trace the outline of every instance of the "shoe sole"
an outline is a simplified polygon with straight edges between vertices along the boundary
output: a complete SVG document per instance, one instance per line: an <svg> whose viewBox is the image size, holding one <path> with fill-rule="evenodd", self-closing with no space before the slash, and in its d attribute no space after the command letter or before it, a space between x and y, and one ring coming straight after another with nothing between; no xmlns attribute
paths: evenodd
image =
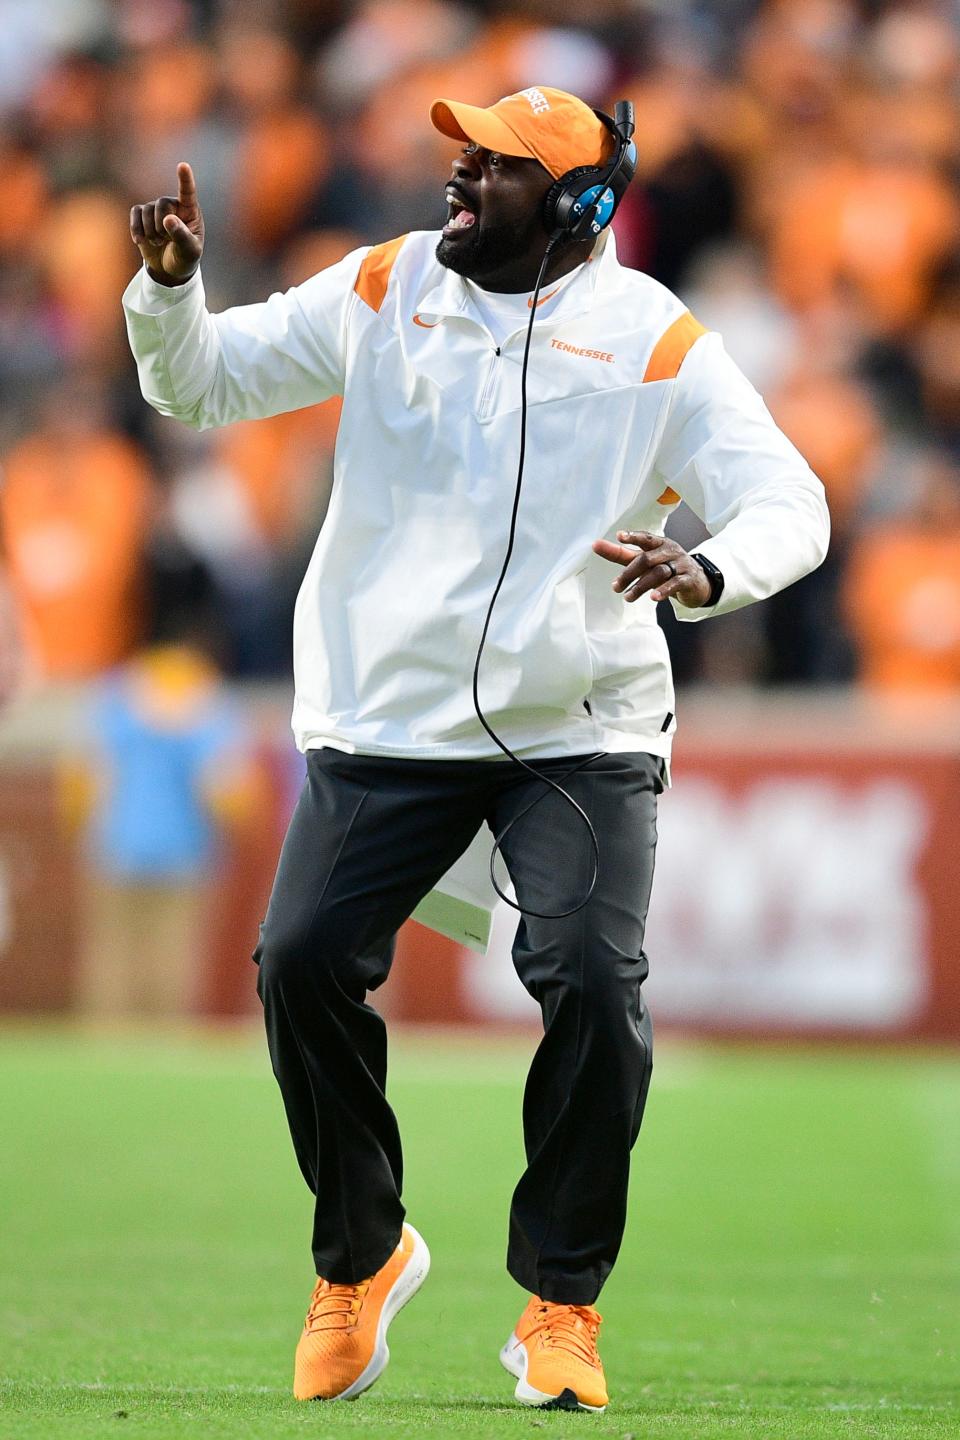
<svg viewBox="0 0 960 1440"><path fill-rule="evenodd" d="M404 1268L385 1298L378 1323L375 1347L371 1359L359 1377L341 1393L332 1397L313 1397L324 1402L356 1399L376 1382L387 1366L390 1356L386 1335L389 1325L396 1315L417 1292L426 1278L430 1268L430 1255L426 1243L415 1228L405 1223L404 1228L413 1236L414 1248Z"/></svg>
<svg viewBox="0 0 960 1440"><path fill-rule="evenodd" d="M500 1351L499 1358L505 1369L518 1380L515 1390L515 1398L524 1405L551 1410L581 1410L600 1414L606 1409L606 1405L594 1406L582 1402L572 1389L566 1388L558 1396L537 1390L527 1383L528 1352L514 1332Z"/></svg>

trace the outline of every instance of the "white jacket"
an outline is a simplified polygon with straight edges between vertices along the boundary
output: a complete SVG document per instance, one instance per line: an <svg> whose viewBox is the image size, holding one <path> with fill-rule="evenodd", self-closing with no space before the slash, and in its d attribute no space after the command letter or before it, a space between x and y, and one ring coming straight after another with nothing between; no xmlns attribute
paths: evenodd
<svg viewBox="0 0 960 1440"><path fill-rule="evenodd" d="M293 722L298 745L404 757L466 758L500 756L473 713L471 678L484 615L505 554L519 453L522 328L496 348L460 277L435 261L438 233L417 232L380 246L362 248L284 295L210 316L199 274L181 288L163 288L141 270L123 297L143 395L157 410L201 429L314 404L338 393L344 396L330 506L298 597L294 633L296 695ZM483 713L508 746L527 757L623 750L669 755L675 704L666 645L649 598L628 605L610 586L619 569L591 553L591 542L624 528L658 531L682 496L714 536L701 547L726 577L721 601L713 610L675 607L681 619L698 620L769 596L817 566L827 550L829 524L823 488L714 335L703 332L676 297L655 280L619 264L610 232L533 331L528 378L527 454L514 555L494 613L480 672Z"/></svg>

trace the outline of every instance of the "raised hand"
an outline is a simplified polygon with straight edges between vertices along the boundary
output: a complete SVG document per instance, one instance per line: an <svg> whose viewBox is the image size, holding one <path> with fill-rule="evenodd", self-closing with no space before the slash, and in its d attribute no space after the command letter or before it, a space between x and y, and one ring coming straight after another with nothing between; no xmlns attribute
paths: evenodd
<svg viewBox="0 0 960 1440"><path fill-rule="evenodd" d="M199 266L204 244L204 223L197 197L196 185L191 166L184 161L177 166L178 192L177 197L165 196L147 203L133 206L130 213L130 232L153 278L164 285L173 286L185 283Z"/></svg>
<svg viewBox="0 0 960 1440"><path fill-rule="evenodd" d="M600 557L625 567L611 585L629 604L648 592L654 602L674 596L687 608L697 608L710 601L711 585L702 567L674 540L647 532L619 531L616 542L601 540L594 541L593 549Z"/></svg>

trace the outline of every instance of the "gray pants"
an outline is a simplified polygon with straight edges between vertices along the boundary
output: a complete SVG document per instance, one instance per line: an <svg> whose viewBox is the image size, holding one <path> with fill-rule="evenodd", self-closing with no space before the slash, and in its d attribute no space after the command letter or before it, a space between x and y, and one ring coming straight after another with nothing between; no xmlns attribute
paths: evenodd
<svg viewBox="0 0 960 1440"><path fill-rule="evenodd" d="M328 749L308 753L307 778L286 837L256 956L270 1050L301 1170L316 1199L312 1247L317 1273L335 1283L354 1283L377 1271L396 1246L403 1218L401 1146L395 1117L386 1099L386 1033L382 1019L364 1000L389 974L395 932L487 821L495 834L542 795L508 833L501 849L521 905L543 913L566 910L586 894L594 857L586 827L566 801L507 761L412 761L348 755ZM542 1008L544 1032L529 1072L522 1109L527 1165L513 1195L507 1264L512 1276L530 1292L561 1303L592 1303L617 1258L625 1222L630 1151L639 1131L651 1073L652 1026L640 990L649 970L642 943L653 873L661 761L645 753L601 755L567 778L564 785L591 818L601 846L598 882L587 906L563 920L521 918L512 955L519 977ZM535 762L556 781L575 769L578 756Z"/></svg>

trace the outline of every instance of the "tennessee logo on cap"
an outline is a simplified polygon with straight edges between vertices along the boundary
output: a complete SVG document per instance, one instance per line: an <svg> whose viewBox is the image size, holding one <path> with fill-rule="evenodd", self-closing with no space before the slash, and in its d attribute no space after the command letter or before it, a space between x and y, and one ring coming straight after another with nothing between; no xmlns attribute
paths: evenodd
<svg viewBox="0 0 960 1440"><path fill-rule="evenodd" d="M447 99L434 100L429 111L434 127L451 138L476 144L485 149L506 155L536 159L556 179L577 166L599 166L609 160L615 148L615 142L607 129L587 104L572 94L545 86L534 86L505 97L486 109Z"/></svg>
<svg viewBox="0 0 960 1440"><path fill-rule="evenodd" d="M534 87L531 87L518 93L528 100L534 112L538 114L551 108L549 102L541 90Z"/></svg>

